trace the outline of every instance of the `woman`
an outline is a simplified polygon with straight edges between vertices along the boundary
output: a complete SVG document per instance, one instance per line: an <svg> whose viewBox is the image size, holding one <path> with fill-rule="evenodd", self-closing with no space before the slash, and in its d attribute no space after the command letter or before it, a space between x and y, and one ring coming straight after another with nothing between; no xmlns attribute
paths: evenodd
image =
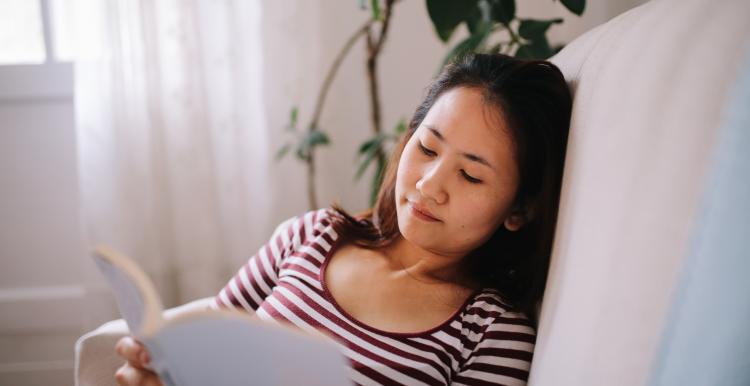
<svg viewBox="0 0 750 386"><path fill-rule="evenodd" d="M547 272L557 208L571 106L570 95L561 72L549 62L519 60L507 56L475 54L446 67L431 86L392 155L374 210L354 218L338 207L310 212L280 225L269 242L238 273L216 298L216 306L242 308L262 319L290 323L304 329L319 329L333 336L351 362L350 377L357 384L526 384L535 338L533 315L542 295ZM144 367L148 354L131 338L122 339L116 349L129 361L116 373L120 384L158 384L158 379Z"/></svg>

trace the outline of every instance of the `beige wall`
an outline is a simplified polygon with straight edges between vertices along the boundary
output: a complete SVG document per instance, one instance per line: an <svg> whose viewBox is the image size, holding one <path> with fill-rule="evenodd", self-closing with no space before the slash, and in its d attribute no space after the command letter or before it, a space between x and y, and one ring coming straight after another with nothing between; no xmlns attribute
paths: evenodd
<svg viewBox="0 0 750 386"><path fill-rule="evenodd" d="M305 125L310 119L315 98L325 73L337 52L354 30L368 18L368 11L359 10L356 1L319 1L263 2L263 29L266 107L268 124L273 128L272 141L280 147L284 140L283 131L292 104L300 106L300 122ZM356 168L355 152L358 145L371 135L369 103L366 84L364 43L360 41L344 62L333 85L320 124L334 142L317 154L319 169L317 182L320 205L326 205L336 199L349 210L356 211L367 208L369 173L360 182L352 183ZM424 1L401 0L394 10L392 27L380 59L379 70L384 128L391 130L400 118L409 119L448 47L439 41L429 20ZM564 17L565 24L551 28L550 37L553 42L568 42L585 31L610 19L620 13L644 2L644 0L590 1L583 17L578 17L564 9L560 3L549 0L518 0L518 14L523 17L534 18ZM270 183L277 193L271 223L306 210L305 170L302 164L288 158L274 165L273 175L280 177ZM452 39L454 43L466 35L465 27L460 27Z"/></svg>

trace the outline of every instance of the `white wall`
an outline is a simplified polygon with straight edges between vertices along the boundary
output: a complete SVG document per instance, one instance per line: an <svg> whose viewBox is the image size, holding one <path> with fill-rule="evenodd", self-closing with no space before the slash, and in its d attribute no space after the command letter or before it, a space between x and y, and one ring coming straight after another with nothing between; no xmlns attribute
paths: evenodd
<svg viewBox="0 0 750 386"><path fill-rule="evenodd" d="M83 243L80 221L73 104L72 66L59 64L34 66L0 66L0 263L0 385L64 385L72 383L73 343L86 328L86 310L84 286Z"/></svg>

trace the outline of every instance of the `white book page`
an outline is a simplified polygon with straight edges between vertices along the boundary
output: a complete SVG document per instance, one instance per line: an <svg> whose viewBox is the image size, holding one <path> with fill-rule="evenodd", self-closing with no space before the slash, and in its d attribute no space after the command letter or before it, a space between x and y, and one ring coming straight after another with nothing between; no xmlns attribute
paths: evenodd
<svg viewBox="0 0 750 386"><path fill-rule="evenodd" d="M330 340L321 336L311 336L285 328L259 321L252 321L247 317L237 317L222 315L210 317L208 311L168 322L153 335L145 338L144 343L152 350L159 351L152 356L162 358L165 363L153 363L159 370L165 384L188 386L220 385L227 386L272 385L347 386L352 385L347 376L347 364L337 345Z"/></svg>
<svg viewBox="0 0 750 386"><path fill-rule="evenodd" d="M109 261L96 256L94 260L98 268L106 279L111 287L119 309L120 313L126 321L131 332L142 332L145 312L145 304L144 299L139 289L127 274Z"/></svg>
<svg viewBox="0 0 750 386"><path fill-rule="evenodd" d="M93 252L93 258L98 268L108 282L112 290L121 314L126 321L131 332L138 337L145 335L157 330L163 321L162 314L163 308L157 293L148 277L133 260L109 247L100 244Z"/></svg>

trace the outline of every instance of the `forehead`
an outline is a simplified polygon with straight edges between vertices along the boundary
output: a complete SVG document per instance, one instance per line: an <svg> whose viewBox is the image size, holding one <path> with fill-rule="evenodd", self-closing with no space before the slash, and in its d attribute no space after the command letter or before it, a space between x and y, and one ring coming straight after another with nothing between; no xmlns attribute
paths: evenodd
<svg viewBox="0 0 750 386"><path fill-rule="evenodd" d="M514 152L514 146L506 120L502 111L497 105L486 100L481 90L476 88L459 87L450 90L442 94L436 101L428 112L418 130L422 131L421 135L432 136L429 129L436 129L444 138L446 143L463 152L477 153L481 156L489 159L507 152Z"/></svg>

